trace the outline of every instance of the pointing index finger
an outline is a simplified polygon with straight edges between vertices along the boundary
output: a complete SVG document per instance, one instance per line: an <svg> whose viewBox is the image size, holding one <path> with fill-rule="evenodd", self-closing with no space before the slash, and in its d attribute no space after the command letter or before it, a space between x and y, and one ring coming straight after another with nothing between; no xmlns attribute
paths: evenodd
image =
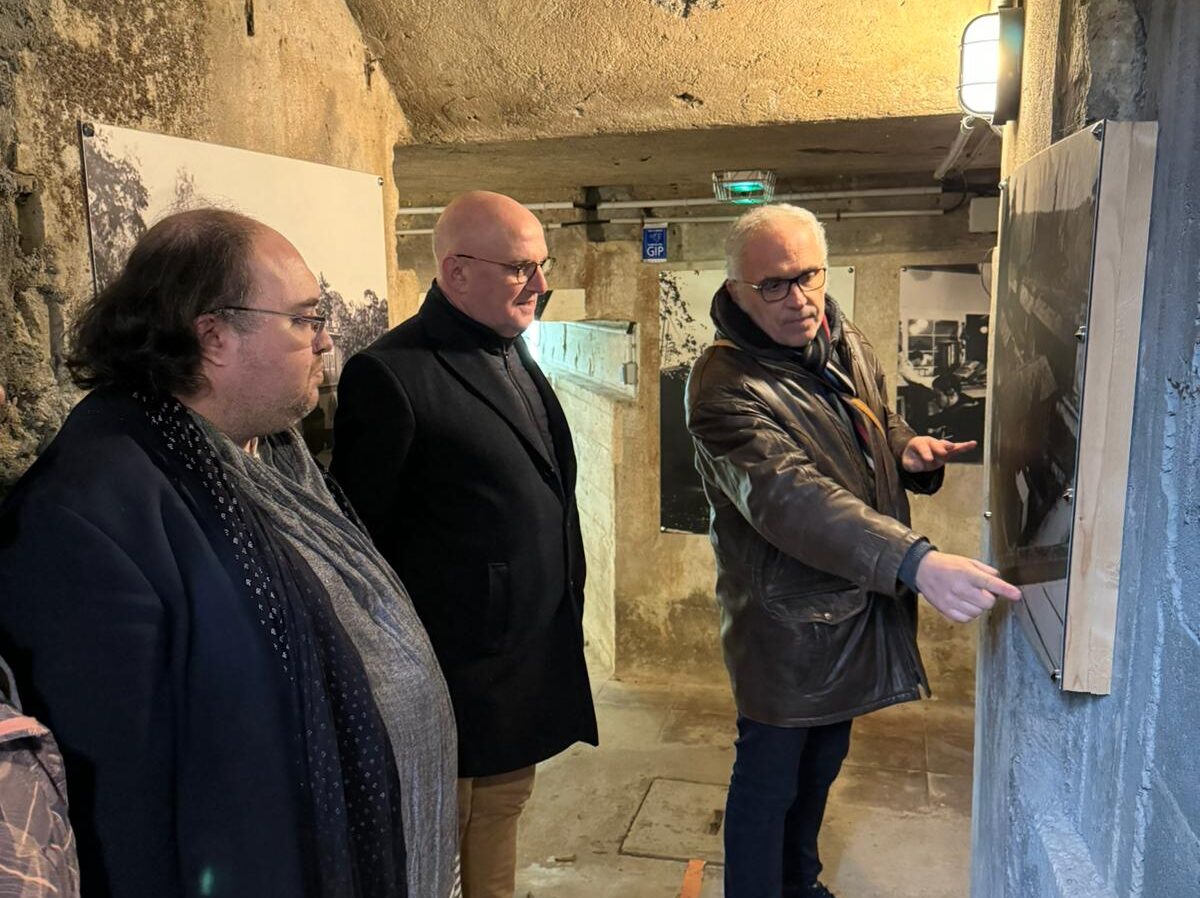
<svg viewBox="0 0 1200 898"><path fill-rule="evenodd" d="M976 577L972 579L973 584L995 595L1004 597L1014 601L1020 600L1021 593L1019 588L995 576L979 571Z"/></svg>

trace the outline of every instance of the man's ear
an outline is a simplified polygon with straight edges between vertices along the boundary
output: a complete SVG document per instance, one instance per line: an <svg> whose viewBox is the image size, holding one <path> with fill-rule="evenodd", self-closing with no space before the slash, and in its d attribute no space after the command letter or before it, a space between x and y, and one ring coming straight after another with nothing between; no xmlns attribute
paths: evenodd
<svg viewBox="0 0 1200 898"><path fill-rule="evenodd" d="M230 323L217 314L207 313L197 317L194 322L195 331L200 347L201 357L204 363L220 367L228 364L234 347L235 333Z"/></svg>
<svg viewBox="0 0 1200 898"><path fill-rule="evenodd" d="M463 260L453 255L447 255L440 261L438 279L439 285L444 288L448 286L456 293L462 290L465 286L467 276Z"/></svg>
<svg viewBox="0 0 1200 898"><path fill-rule="evenodd" d="M733 279L728 279L724 282L724 286L727 292L736 305L741 306L737 288L738 282Z"/></svg>

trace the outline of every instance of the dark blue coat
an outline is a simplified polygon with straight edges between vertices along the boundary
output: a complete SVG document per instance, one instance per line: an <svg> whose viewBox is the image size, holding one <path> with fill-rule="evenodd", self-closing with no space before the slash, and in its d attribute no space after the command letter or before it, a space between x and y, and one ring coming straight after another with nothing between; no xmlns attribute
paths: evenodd
<svg viewBox="0 0 1200 898"><path fill-rule="evenodd" d="M81 401L51 445L0 507L0 653L13 667L26 710L52 728L65 757L71 820L78 838L83 894L91 898L305 895L306 820L294 773L300 758L297 700L269 646L221 543L225 537L202 484L161 453L142 406L126 395L100 389Z"/></svg>
<svg viewBox="0 0 1200 898"><path fill-rule="evenodd" d="M575 453L564 413L549 384L518 340L509 348L510 364L524 365L544 406L554 453L549 451L514 382L506 382L494 343L499 340L453 308L435 286L418 313L348 361L339 383L332 470L380 550L405 583L441 663L452 698L459 731L459 776L497 775L537 763L580 741L596 744L597 729L583 651L582 615L585 566L575 494Z"/></svg>

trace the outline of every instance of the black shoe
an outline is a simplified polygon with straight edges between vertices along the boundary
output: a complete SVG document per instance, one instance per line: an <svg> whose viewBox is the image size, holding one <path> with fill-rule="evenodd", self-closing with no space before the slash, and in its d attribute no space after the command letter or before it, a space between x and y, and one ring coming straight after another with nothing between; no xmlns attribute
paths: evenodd
<svg viewBox="0 0 1200 898"><path fill-rule="evenodd" d="M805 898L837 898L823 883L818 881L809 887L804 894Z"/></svg>

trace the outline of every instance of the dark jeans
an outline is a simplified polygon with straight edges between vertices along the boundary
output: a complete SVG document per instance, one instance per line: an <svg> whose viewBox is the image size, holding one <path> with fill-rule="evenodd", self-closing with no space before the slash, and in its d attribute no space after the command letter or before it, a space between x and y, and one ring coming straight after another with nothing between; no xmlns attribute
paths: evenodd
<svg viewBox="0 0 1200 898"><path fill-rule="evenodd" d="M808 728L786 728L764 724L739 716L735 761L728 794L725 819L725 898L794 898L816 882L822 868L818 852L818 836L829 790L849 749L851 722Z"/></svg>

